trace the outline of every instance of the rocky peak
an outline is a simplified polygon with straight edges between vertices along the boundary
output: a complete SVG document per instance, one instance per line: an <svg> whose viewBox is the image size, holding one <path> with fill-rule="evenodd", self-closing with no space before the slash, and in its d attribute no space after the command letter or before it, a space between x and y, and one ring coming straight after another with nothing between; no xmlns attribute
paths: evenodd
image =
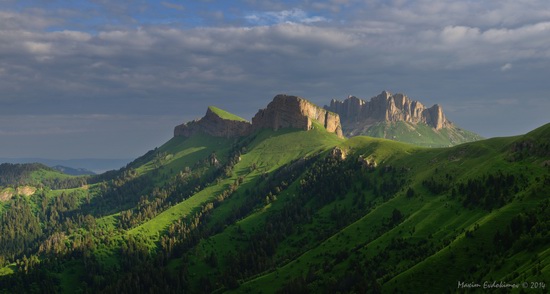
<svg viewBox="0 0 550 294"><path fill-rule="evenodd" d="M405 95L400 93L393 95L387 91L383 91L382 93L372 98L367 102L352 95L343 101L333 99L329 105L324 108L339 114L343 122L347 123L354 122L362 122L366 124L372 124L377 122L386 121L390 122L403 121L413 123L425 123L433 128L437 130L447 127L450 123L446 119L441 106L437 104L427 109L422 103L412 100Z"/></svg>
<svg viewBox="0 0 550 294"><path fill-rule="evenodd" d="M343 138L339 115L335 113L322 108L300 97L280 94L276 96L271 103L268 104L267 108L261 110L253 117L252 122L253 129L270 128L276 130L283 128L296 128L305 130L309 130L313 128L312 121L315 120L325 127L328 132L334 133Z"/></svg>
<svg viewBox="0 0 550 294"><path fill-rule="evenodd" d="M362 107L365 103L365 101L358 98L354 96L350 95L343 103L335 99L332 99L330 105L329 109L334 112L339 114L342 113L346 113L350 119L354 119L360 115Z"/></svg>
<svg viewBox="0 0 550 294"><path fill-rule="evenodd" d="M195 120L187 123L176 126L174 130L174 136L189 137L197 133L204 133L218 137L237 137L246 135L250 132L251 126L250 122L227 119L223 118L212 110L212 107L209 107L204 117L199 120Z"/></svg>
<svg viewBox="0 0 550 294"><path fill-rule="evenodd" d="M252 119L252 123L231 119L227 119L228 113L222 116L215 112L212 107L209 107L204 117L200 119L176 126L174 130L174 136L178 136L189 137L197 133L204 133L218 137L236 137L245 136L256 130L266 128L277 130L283 128L294 128L306 130L312 130L314 120L320 123L328 132L337 134L339 137L343 137L342 129L339 116L335 113L322 108L300 97L287 95L277 95L268 105L265 109L261 109Z"/></svg>

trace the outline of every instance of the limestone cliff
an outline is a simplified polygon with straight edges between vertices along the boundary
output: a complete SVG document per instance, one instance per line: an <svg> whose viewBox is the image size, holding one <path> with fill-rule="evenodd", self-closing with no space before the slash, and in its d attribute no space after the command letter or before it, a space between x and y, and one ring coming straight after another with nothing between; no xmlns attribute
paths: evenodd
<svg viewBox="0 0 550 294"><path fill-rule="evenodd" d="M228 138L248 135L251 129L251 124L246 121L241 121L222 118L212 110L212 107L209 107L204 117L199 120L195 120L187 123L176 126L174 130L174 136L189 137L197 133L203 133L218 137L226 137Z"/></svg>
<svg viewBox="0 0 550 294"><path fill-rule="evenodd" d="M413 123L424 123L437 130L450 126L451 124L446 118L440 105L436 104L427 109L422 103L412 100L404 94L397 94L393 95L386 91L384 91L377 96L373 97L367 102L356 97L352 96L343 101L333 99L329 105L324 108L337 113L340 115L343 124L351 123L360 121L366 124L372 124L383 121L392 122L402 121Z"/></svg>
<svg viewBox="0 0 550 294"><path fill-rule="evenodd" d="M226 138L245 136L254 131L265 128L276 130L283 128L295 128L305 130L310 130L314 127L312 121L316 121L324 127L329 133L334 133L340 137L343 137L342 129L339 116L335 113L324 109L304 99L295 96L283 95L277 95L273 100L265 109L261 109L253 118L252 123L227 118L228 113L220 116L220 112L212 111L217 109L210 106L203 118L176 126L174 130L174 136L189 137L197 133L204 133L218 137L228 137Z"/></svg>
<svg viewBox="0 0 550 294"><path fill-rule="evenodd" d="M252 119L252 129L270 128L276 130L283 128L296 128L305 130L309 130L313 128L312 121L314 120L320 123L328 132L337 134L339 137L343 137L343 135L338 114L326 110L306 100L296 96L282 95L277 95L272 102L268 104L267 108L260 110Z"/></svg>

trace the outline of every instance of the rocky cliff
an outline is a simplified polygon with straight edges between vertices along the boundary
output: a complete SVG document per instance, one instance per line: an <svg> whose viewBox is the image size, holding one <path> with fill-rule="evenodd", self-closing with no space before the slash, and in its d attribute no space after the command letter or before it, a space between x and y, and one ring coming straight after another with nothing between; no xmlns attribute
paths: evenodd
<svg viewBox="0 0 550 294"><path fill-rule="evenodd" d="M386 91L384 91L377 96L373 97L367 102L354 96L349 97L343 101L333 99L329 106L325 106L325 109L338 113L340 116L344 125L357 122L361 122L368 125L383 121L392 122L403 121L415 124L420 123L424 123L437 130L450 126L451 124L446 118L440 105L436 104L427 109L422 103L412 100L404 94L397 94L393 95Z"/></svg>
<svg viewBox="0 0 550 294"><path fill-rule="evenodd" d="M421 102L412 100L404 94L397 94L393 95L387 91L383 92L367 101L351 96L343 101L332 100L329 106L325 106L325 109L338 113L340 117L344 134L348 137L362 135L384 138L429 147L444 147L481 139L481 136L458 127L447 119L441 106L437 104L427 108Z"/></svg>
<svg viewBox="0 0 550 294"><path fill-rule="evenodd" d="M174 136L189 137L197 133L204 133L218 137L238 137L247 135L254 131L265 128L276 130L283 128L295 128L305 130L311 130L314 126L312 122L316 121L322 125L328 132L334 133L340 137L343 137L342 129L339 116L335 113L324 109L304 99L295 96L283 95L277 95L273 100L265 109L260 109L251 122L229 119L216 112L217 108L209 107L204 117L200 119L176 126L174 130Z"/></svg>
<svg viewBox="0 0 550 294"><path fill-rule="evenodd" d="M313 128L312 121L314 120L319 122L328 132L337 134L339 137L343 137L339 116L335 113L322 108L306 100L296 96L282 95L277 95L272 102L268 104L267 108L261 110L252 118L252 125L253 129L270 128L277 130L281 128L296 128L305 130L309 130Z"/></svg>
<svg viewBox="0 0 550 294"><path fill-rule="evenodd" d="M249 134L252 125L249 122L222 118L214 112L212 107L209 107L204 117L199 120L195 120L187 123L176 126L174 130L174 136L189 137L197 133L203 133L218 137L228 137L226 138L244 136Z"/></svg>

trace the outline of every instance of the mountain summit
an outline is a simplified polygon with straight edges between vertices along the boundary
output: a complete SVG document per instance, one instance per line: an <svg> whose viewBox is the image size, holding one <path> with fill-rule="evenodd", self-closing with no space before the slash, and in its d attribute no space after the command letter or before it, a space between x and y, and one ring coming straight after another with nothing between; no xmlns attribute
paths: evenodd
<svg viewBox="0 0 550 294"><path fill-rule="evenodd" d="M267 108L261 110L256 114L252 120L253 129L270 128L276 130L280 128L296 128L310 131L313 127L313 120L319 123L330 133L334 133L343 138L339 115L335 113L322 108L302 98L296 96L282 95L277 95L272 102L268 104Z"/></svg>
<svg viewBox="0 0 550 294"><path fill-rule="evenodd" d="M348 137L359 135L365 135L390 139L421 145L435 147L448 146L481 139L478 135L460 128L447 119L441 106L436 104L428 108L418 101L413 100L401 93L392 95L388 90L366 101L351 95L343 101L333 99L325 109L338 113L342 121L343 133Z"/></svg>
<svg viewBox="0 0 550 294"><path fill-rule="evenodd" d="M343 137L339 115L324 109L300 97L281 94L274 97L273 101L269 103L265 109L261 109L252 119L252 123L218 108L210 106L207 111L205 116L199 120L192 121L175 127L174 132L174 136L189 137L196 133L205 133L217 137L224 137L229 138L245 136L259 129L270 129L277 130L283 128L292 128L306 130L310 130L314 128L314 121L325 128L327 132L334 133L340 137Z"/></svg>
<svg viewBox="0 0 550 294"><path fill-rule="evenodd" d="M366 124L371 124L382 121L394 122L403 121L413 123L424 123L437 130L447 127L451 125L443 113L442 107L436 104L427 109L421 102L412 100L404 94L398 94L392 95L389 91L384 91L376 97L372 97L369 103L354 96L349 96L345 101L332 100L329 106L325 108L339 114L343 120L350 121L360 121Z"/></svg>
<svg viewBox="0 0 550 294"><path fill-rule="evenodd" d="M250 131L251 127L251 123L237 116L213 106L209 106L204 117L199 120L195 120L187 123L176 126L174 130L174 136L189 137L197 133L205 133L212 136L219 137L237 137L247 135Z"/></svg>

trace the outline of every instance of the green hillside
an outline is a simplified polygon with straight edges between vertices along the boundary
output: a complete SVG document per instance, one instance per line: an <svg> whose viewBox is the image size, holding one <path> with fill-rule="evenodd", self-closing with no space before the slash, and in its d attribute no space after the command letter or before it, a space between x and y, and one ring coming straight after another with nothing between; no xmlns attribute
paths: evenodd
<svg viewBox="0 0 550 294"><path fill-rule="evenodd" d="M309 131L286 129L275 131L264 129L243 138L230 139L198 134L189 138L177 137L137 159L121 170L87 178L84 186L42 188L32 197L15 197L3 203L0 212L0 293L24 292L189 293L433 293L481 291L485 281L532 287L531 293L548 292L550 275L550 123L523 136L489 139L446 148L425 148L385 139L360 136L345 140L325 131L321 125L314 122L316 127ZM473 283L474 289L459 288L459 282ZM393 136L411 136L397 128Z"/></svg>
<svg viewBox="0 0 550 294"><path fill-rule="evenodd" d="M445 128L437 130L423 123L414 124L402 121L396 122L378 122L359 133L363 135L374 137L384 138L426 147L448 147L468 142L476 141L482 139L482 137L474 133L457 127Z"/></svg>
<svg viewBox="0 0 550 294"><path fill-rule="evenodd" d="M71 179L75 179L75 177L65 174L59 171L39 163L21 164L2 163L0 166L0 187L13 187L25 185L38 186L61 186L63 181L71 181ZM66 185L70 187L70 184Z"/></svg>

